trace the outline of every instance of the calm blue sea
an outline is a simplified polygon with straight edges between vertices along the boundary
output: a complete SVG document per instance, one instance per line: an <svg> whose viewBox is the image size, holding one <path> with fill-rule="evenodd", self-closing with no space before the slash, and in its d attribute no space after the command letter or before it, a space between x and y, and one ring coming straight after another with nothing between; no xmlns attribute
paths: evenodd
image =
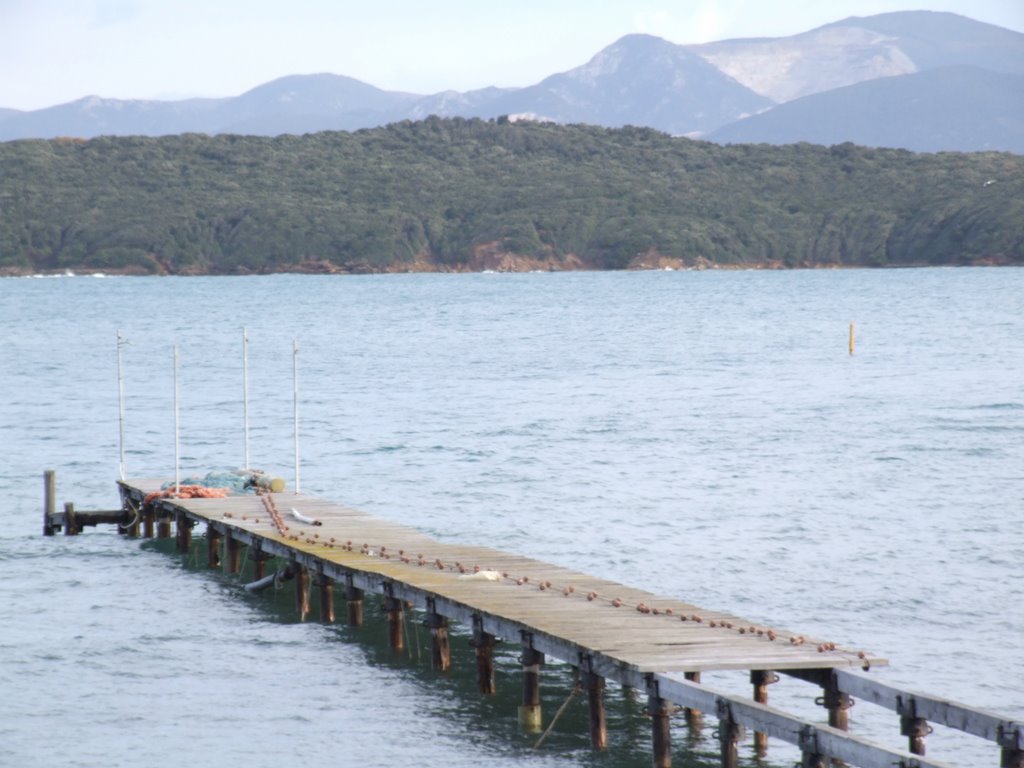
<svg viewBox="0 0 1024 768"><path fill-rule="evenodd" d="M892 667L872 671L878 678L1024 717L1024 270L975 268L870 271L700 272L163 278L0 279L0 766L236 766L278 768L283 765L647 766L651 757L641 699L609 689L610 752L590 753L582 701L574 702L541 750L515 726L519 681L514 642L502 652L498 696L483 701L475 692L470 650L456 637L455 673L437 681L414 625L408 654L392 657L378 617L361 631L296 622L290 592L243 596L236 578L208 572L162 543L127 540L106 529L76 537L41 538L42 471L58 470L58 497L86 509L115 507L118 464L117 330L124 333L127 469L133 477L174 474L172 347L180 352L182 472L194 473L243 465L241 328L248 327L252 464L294 481L292 343L298 341L301 488L448 539L504 548L887 656ZM960 766L996 766L996 749L938 729L928 754ZM675 727L676 766L714 766L713 717L700 736ZM896 716L863 703L851 712L854 730L901 747ZM822 721L810 685L789 681L771 688L771 701ZM573 687L569 669L551 664L542 680L548 718ZM726 690L749 691L745 673L705 677ZM797 753L773 742L767 765L791 766ZM849 322L856 323L856 354L847 353Z"/></svg>

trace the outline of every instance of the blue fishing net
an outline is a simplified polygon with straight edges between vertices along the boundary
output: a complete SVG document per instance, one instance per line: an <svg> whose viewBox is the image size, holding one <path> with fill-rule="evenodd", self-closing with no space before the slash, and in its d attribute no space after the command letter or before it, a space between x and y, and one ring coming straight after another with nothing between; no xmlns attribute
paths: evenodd
<svg viewBox="0 0 1024 768"><path fill-rule="evenodd" d="M251 472L235 471L224 471L222 472L211 472L202 477L196 476L185 477L180 480L180 485L194 485L212 488L225 488L232 494L238 495L255 492L257 475ZM175 484L173 480L162 484L162 489L173 488Z"/></svg>

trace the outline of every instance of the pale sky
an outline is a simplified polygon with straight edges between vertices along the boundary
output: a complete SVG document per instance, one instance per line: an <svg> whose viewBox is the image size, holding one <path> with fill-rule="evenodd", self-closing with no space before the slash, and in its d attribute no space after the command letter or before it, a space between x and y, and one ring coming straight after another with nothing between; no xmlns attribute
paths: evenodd
<svg viewBox="0 0 1024 768"><path fill-rule="evenodd" d="M623 35L643 31L683 45L737 37L774 37L799 33L839 19L902 10L949 11L1024 33L1024 0L573 0L130 0L0 0L0 108L35 109L94 95L110 98L175 99L196 96L233 96L283 75L325 72L350 76L381 88L425 94L451 89L462 91L488 86L525 86L582 64Z"/></svg>

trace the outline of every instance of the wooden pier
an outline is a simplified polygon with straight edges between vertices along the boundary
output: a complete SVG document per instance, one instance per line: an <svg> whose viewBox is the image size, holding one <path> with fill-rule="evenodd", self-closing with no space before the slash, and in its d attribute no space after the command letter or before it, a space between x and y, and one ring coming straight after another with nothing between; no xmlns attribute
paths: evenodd
<svg viewBox="0 0 1024 768"><path fill-rule="evenodd" d="M897 689L874 680L865 672L887 661L864 651L647 592L559 566L489 548L443 543L410 528L312 496L267 491L216 498L177 498L165 490L166 478L120 481L121 510L95 513L56 510L53 474L47 472L43 533L76 532L84 525L115 521L126 535L169 537L173 526L179 551L190 551L194 525L205 525L209 567L239 572L243 547L254 564L257 580L246 588L255 590L285 580L293 581L299 614L308 614L312 587L320 591L320 620L333 622L335 585L347 604L347 621L362 625L365 595L380 595L387 614L389 645L402 649L405 613L414 608L422 611L431 634L433 668L445 671L451 664L448 622L459 622L472 630L479 690L483 695L495 692L494 646L499 639L521 647L522 670L520 720L526 729L541 729L539 679L546 658L562 660L579 670L579 690L587 692L591 743L596 750L607 746L603 691L607 680L647 692L655 767L671 765L671 714L677 706L686 708L692 723L703 711L717 718L722 766L735 768L740 744L749 728L760 753L768 736L798 746L805 766L827 766L832 759L867 768L946 766L924 754L929 721L962 730L999 744L1002 768L1024 768L1024 727L996 714L925 694ZM767 691L779 672L820 686L829 724L818 724L768 706ZM849 732L848 714L854 696L894 711L909 748L906 752L880 746ZM702 671L750 670L752 699L708 688L699 681ZM283 565L268 575L265 564L275 556Z"/></svg>

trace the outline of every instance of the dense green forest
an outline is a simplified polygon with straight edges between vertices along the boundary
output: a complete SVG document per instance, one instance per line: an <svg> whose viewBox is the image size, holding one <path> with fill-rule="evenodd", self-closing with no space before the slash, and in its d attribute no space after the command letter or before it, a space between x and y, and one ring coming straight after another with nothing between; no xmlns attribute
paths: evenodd
<svg viewBox="0 0 1024 768"><path fill-rule="evenodd" d="M184 274L309 270L358 272L413 269L564 268L620 269L635 266L782 266L1024 263L1024 157L1003 153L926 155L845 145L725 146L669 136L647 128L610 129L523 122L431 118L369 130L274 137L188 134L161 138L137 137L14 141L0 144L0 275L65 269Z"/></svg>

